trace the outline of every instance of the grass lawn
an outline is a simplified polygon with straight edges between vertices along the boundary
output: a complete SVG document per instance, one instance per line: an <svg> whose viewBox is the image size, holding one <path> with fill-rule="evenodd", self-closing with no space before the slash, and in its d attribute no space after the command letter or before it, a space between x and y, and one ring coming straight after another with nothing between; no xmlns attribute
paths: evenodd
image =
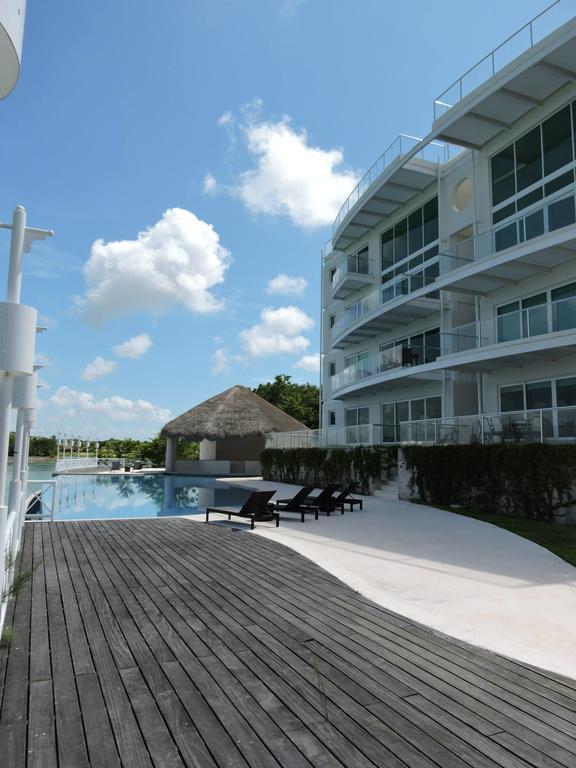
<svg viewBox="0 0 576 768"><path fill-rule="evenodd" d="M565 525L525 519L521 519L495 514L481 514L472 512L466 509L456 509L448 507L442 507L448 511L490 523L505 529L530 540L549 550L570 564L576 567L576 525Z"/></svg>

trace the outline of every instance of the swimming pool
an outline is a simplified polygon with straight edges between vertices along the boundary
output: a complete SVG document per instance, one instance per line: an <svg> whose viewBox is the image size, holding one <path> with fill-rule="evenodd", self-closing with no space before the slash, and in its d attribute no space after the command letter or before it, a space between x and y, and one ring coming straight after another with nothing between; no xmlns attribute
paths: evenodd
<svg viewBox="0 0 576 768"><path fill-rule="evenodd" d="M186 476L165 476L161 474L125 475L61 475L56 478L55 520L66 520L158 517L178 515L201 515L207 506L241 505L249 495L249 491L228 487L223 483L210 478Z"/></svg>

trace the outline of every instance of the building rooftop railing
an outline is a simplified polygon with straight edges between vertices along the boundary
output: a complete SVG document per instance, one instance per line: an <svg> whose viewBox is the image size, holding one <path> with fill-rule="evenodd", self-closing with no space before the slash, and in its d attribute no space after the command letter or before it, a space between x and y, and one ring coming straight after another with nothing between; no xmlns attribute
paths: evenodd
<svg viewBox="0 0 576 768"><path fill-rule="evenodd" d="M519 29L467 71L434 100L434 120L436 120L459 102L466 96L520 55L532 47L576 15L576 0L558 0L550 5Z"/></svg>
<svg viewBox="0 0 576 768"><path fill-rule="evenodd" d="M386 149L368 170L343 204L333 224L333 234L337 231L345 218L353 207L377 178L381 175L386 168L399 158L407 154L420 143L422 139L401 133ZM432 141L426 145L414 156L419 159L434 163L446 163L462 148L436 141Z"/></svg>

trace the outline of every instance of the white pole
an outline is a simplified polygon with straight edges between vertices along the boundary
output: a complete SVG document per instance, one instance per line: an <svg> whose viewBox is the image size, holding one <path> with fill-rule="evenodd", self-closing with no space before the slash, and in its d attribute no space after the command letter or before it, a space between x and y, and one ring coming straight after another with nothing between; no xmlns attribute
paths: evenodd
<svg viewBox="0 0 576 768"><path fill-rule="evenodd" d="M25 209L21 206L17 206L13 212L10 257L8 280L7 301L14 303L19 303L20 299L22 275L22 266L26 221L26 214Z"/></svg>

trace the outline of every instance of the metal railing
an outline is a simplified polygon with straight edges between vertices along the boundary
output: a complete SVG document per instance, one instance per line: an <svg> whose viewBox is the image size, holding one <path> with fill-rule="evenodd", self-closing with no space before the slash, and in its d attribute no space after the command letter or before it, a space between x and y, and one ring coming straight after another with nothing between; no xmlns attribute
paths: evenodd
<svg viewBox="0 0 576 768"><path fill-rule="evenodd" d="M467 71L434 100L434 120L436 120L470 93L520 55L538 43L548 35L573 18L576 12L576 3L572 0L557 0L519 29Z"/></svg>
<svg viewBox="0 0 576 768"><path fill-rule="evenodd" d="M384 151L368 170L343 204L333 224L333 234L335 234L345 218L351 210L373 183L393 162L406 155L420 143L423 139L404 134L400 134ZM447 163L452 156L459 152L462 148L436 141L431 141L413 156L432 163Z"/></svg>
<svg viewBox="0 0 576 768"><path fill-rule="evenodd" d="M266 434L266 448L290 449L295 448L334 447L351 447L357 445L379 445L383 443L383 425L377 424L360 425L339 427L333 426L320 429L278 433L278 432Z"/></svg>
<svg viewBox="0 0 576 768"><path fill-rule="evenodd" d="M573 188L568 193L564 190L553 197L548 198L545 202L513 218L500 223L481 233L463 241L451 248L440 253L440 273L444 275L466 264L487 258L507 249L520 245L540 236L574 224L576 220L576 201L575 192Z"/></svg>
<svg viewBox="0 0 576 768"><path fill-rule="evenodd" d="M480 443L484 444L515 443L576 442L576 406L561 407L515 411L403 422L399 426L399 443L460 444Z"/></svg>
<svg viewBox="0 0 576 768"><path fill-rule="evenodd" d="M570 297L534 306L523 308L480 321L469 323L441 333L442 354L454 354L486 346L527 339L542 335L576 329L576 297Z"/></svg>

